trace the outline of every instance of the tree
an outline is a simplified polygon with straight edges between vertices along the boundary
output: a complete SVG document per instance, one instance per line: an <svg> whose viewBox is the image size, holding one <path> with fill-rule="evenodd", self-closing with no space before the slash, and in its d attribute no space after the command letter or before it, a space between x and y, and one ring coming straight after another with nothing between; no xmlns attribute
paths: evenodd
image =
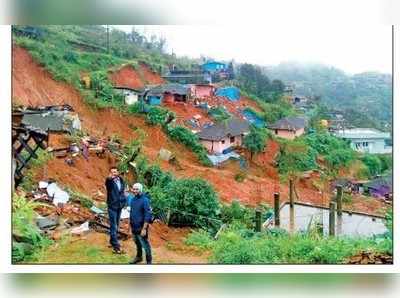
<svg viewBox="0 0 400 298"><path fill-rule="evenodd" d="M371 177L381 173L382 169L382 164L381 160L378 156L370 154L367 154L363 156L361 160L367 166L370 178Z"/></svg>
<svg viewBox="0 0 400 298"><path fill-rule="evenodd" d="M252 127L249 134L247 134L244 138L243 143L245 147L249 150L251 154L251 158L250 159L252 160L254 154L257 153L261 152L265 149L266 143L266 134L260 129L258 129L254 127Z"/></svg>

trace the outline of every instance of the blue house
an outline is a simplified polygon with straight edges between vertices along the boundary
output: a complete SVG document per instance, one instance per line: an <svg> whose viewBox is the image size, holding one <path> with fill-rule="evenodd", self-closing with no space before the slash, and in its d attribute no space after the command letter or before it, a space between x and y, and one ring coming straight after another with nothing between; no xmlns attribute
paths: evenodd
<svg viewBox="0 0 400 298"><path fill-rule="evenodd" d="M215 95L225 97L229 100L232 101L236 101L240 99L240 93L239 89L233 86L229 87L226 87L218 88L215 93Z"/></svg>
<svg viewBox="0 0 400 298"><path fill-rule="evenodd" d="M213 73L213 72L222 71L226 70L227 67L225 63L214 61L208 61L205 63L201 65L203 71Z"/></svg>

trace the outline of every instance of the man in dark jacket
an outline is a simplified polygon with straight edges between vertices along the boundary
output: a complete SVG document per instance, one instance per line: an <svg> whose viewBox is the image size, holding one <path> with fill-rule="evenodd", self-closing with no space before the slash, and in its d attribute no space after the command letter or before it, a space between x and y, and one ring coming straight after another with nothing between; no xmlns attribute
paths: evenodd
<svg viewBox="0 0 400 298"><path fill-rule="evenodd" d="M152 212L150 204L150 200L147 195L143 191L143 186L139 183L135 183L132 188L133 195L131 194L128 195L128 200L130 208L130 220L131 228L134 239L136 245L137 251L135 259L130 264L136 264L142 261L142 249L146 250L145 251L147 264L151 264L152 260L151 247L148 238L148 229L152 219Z"/></svg>
<svg viewBox="0 0 400 298"><path fill-rule="evenodd" d="M122 208L126 205L125 190L125 184L123 180L119 175L118 169L115 167L111 167L109 176L106 179L105 184L107 191L107 201L108 211L110 226L110 243L113 249L114 253L122 254L122 252L117 238L120 219Z"/></svg>

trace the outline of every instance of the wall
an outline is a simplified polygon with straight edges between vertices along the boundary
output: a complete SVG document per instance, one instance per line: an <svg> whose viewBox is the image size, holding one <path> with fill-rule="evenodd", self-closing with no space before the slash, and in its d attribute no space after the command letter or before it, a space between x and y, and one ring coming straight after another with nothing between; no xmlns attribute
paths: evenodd
<svg viewBox="0 0 400 298"><path fill-rule="evenodd" d="M125 93L125 102L128 106L129 105L133 104L138 101L138 95L135 93Z"/></svg>
<svg viewBox="0 0 400 298"><path fill-rule="evenodd" d="M233 146L240 146L242 145L243 137L241 136L235 136L235 140L232 144L230 141L230 137L225 137L223 140L219 141L215 141L201 140L201 142L206 149L210 152L209 153L217 154L221 154L224 150ZM221 142L224 141L224 144Z"/></svg>
<svg viewBox="0 0 400 298"><path fill-rule="evenodd" d="M283 130L277 130L278 131L277 135L275 132L277 131L273 129L272 130L272 131L275 135L280 137L283 138L287 139L292 140L296 137L301 136L303 133L304 135L304 128L302 128L298 130L294 132L295 131Z"/></svg>
<svg viewBox="0 0 400 298"><path fill-rule="evenodd" d="M214 87L212 86L207 86L197 85L193 87L193 92L195 97L199 98L203 98L208 96L212 96L214 93Z"/></svg>

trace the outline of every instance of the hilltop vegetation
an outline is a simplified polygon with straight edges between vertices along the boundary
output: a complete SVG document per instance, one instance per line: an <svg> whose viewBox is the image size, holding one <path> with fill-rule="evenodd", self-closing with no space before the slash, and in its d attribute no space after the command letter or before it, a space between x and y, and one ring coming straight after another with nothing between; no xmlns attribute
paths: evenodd
<svg viewBox="0 0 400 298"><path fill-rule="evenodd" d="M320 64L306 64L291 62L286 62L275 66L265 67L264 71L270 78L283 80L285 83L294 85L295 94L309 96L320 96L322 103L336 110L344 111L350 123L356 126L370 127L374 127L388 131L391 127L392 109L392 75L374 72L366 72L353 75L349 75L342 71L336 68Z"/></svg>

